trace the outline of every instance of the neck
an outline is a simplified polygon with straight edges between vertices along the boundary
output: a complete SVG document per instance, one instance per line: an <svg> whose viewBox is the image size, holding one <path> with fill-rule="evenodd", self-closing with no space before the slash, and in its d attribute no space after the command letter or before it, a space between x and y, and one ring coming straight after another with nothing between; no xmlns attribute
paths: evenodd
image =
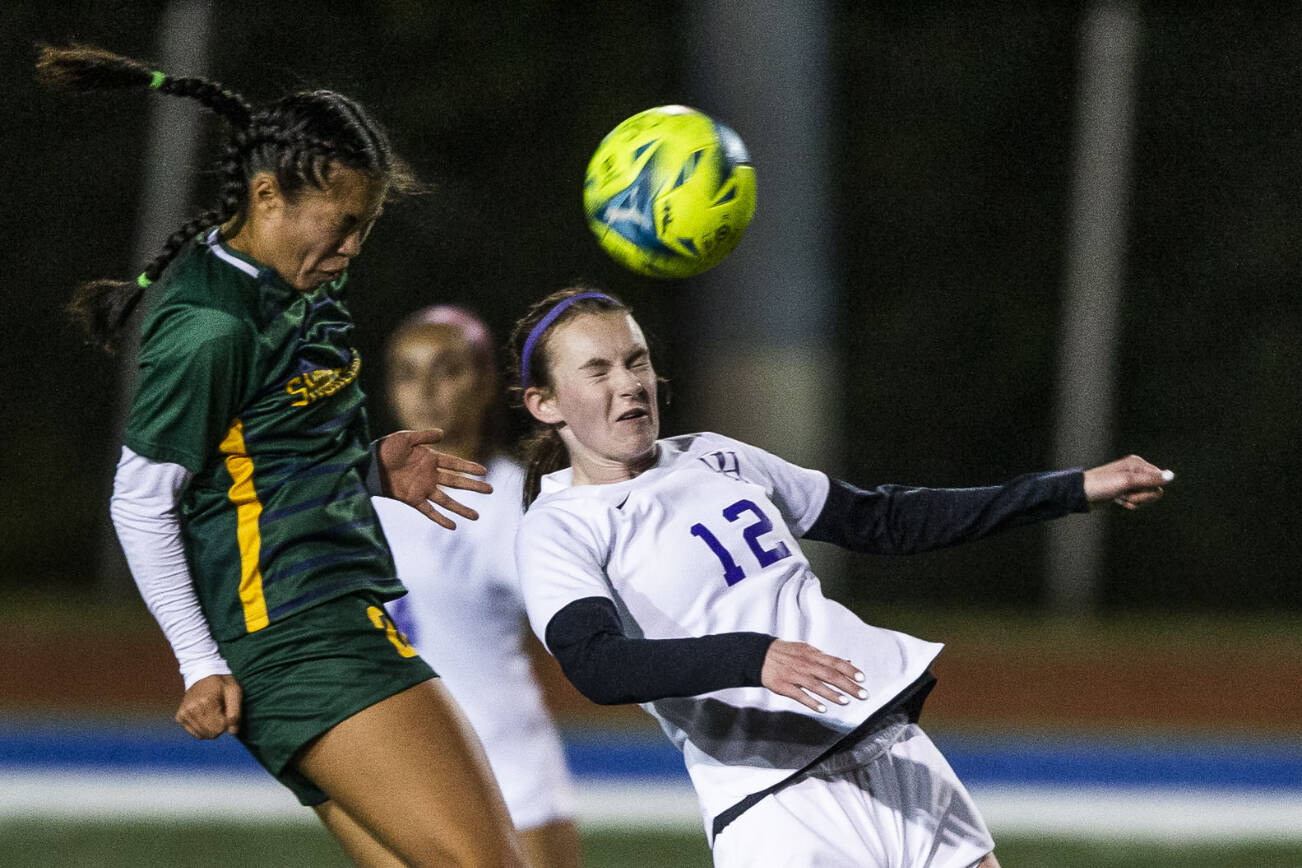
<svg viewBox="0 0 1302 868"><path fill-rule="evenodd" d="M658 458L658 446L653 446L647 453L630 461L623 461L605 458L600 456L571 453L571 464L573 471L572 481L574 485L603 484L622 482L634 478L654 466Z"/></svg>
<svg viewBox="0 0 1302 868"><path fill-rule="evenodd" d="M251 228L252 221L245 219L240 225L234 235L227 235L229 224L222 227L221 240L230 248L244 254L257 261L267 264L267 259L261 243Z"/></svg>

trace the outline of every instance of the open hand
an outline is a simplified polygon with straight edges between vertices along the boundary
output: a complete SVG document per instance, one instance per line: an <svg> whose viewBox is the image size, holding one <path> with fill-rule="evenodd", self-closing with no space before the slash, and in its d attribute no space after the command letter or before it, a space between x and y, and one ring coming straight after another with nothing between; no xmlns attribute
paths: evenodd
<svg viewBox="0 0 1302 868"><path fill-rule="evenodd" d="M1112 501L1126 509L1133 510L1157 500L1163 495L1163 485L1171 482L1175 478L1172 471L1161 469L1134 454L1102 466L1084 471L1084 487L1086 498L1091 504Z"/></svg>
<svg viewBox="0 0 1302 868"><path fill-rule="evenodd" d="M820 713L828 710L818 697L843 705L848 704L851 697L865 699L868 695L861 685L863 673L847 660L829 655L805 643L791 642L778 639L769 646L761 671L761 684L774 692L795 700Z"/></svg>
<svg viewBox="0 0 1302 868"><path fill-rule="evenodd" d="M242 690L232 675L211 675L196 682L186 691L175 716L175 721L194 737L204 739L216 738L224 733L236 734L240 725L242 706Z"/></svg>
<svg viewBox="0 0 1302 868"><path fill-rule="evenodd" d="M401 501L419 510L436 523L450 530L455 529L456 524L436 509L434 504L467 519L476 520L479 513L450 497L443 489L450 488L486 493L492 493L492 486L485 481L474 479L463 474L486 475L486 468L475 462L435 450L430 446L442 439L443 433L439 428L419 431L399 431L380 439L377 449L381 482L384 495Z"/></svg>

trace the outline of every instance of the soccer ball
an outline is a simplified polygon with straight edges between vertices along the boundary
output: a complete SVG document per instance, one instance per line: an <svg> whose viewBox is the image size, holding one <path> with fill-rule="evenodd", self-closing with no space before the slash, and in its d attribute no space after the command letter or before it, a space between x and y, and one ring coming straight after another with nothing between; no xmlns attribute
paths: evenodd
<svg viewBox="0 0 1302 868"><path fill-rule="evenodd" d="M694 108L672 105L648 109L621 122L599 144L587 168L583 197L588 224L603 248L617 261L636 272L658 278L679 278L698 274L720 262L735 247L754 213L756 194L755 173L743 142L734 131Z"/></svg>

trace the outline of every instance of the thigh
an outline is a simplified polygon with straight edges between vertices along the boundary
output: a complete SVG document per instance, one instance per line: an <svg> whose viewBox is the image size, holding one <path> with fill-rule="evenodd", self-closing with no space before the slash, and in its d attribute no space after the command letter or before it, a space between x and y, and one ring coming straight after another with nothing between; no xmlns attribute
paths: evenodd
<svg viewBox="0 0 1302 868"><path fill-rule="evenodd" d="M576 825L571 820L557 820L518 832L530 868L579 868L582 864L582 852L581 841Z"/></svg>
<svg viewBox="0 0 1302 868"><path fill-rule="evenodd" d="M757 803L726 827L714 841L713 853L715 868L740 868L758 865L791 868L911 868L913 864L901 861L894 812L887 806L865 799L863 784L850 772L836 778L803 777Z"/></svg>
<svg viewBox="0 0 1302 868"><path fill-rule="evenodd" d="M811 772L753 806L725 829L714 842L715 866L846 866L868 866L872 868L975 868L993 848L989 833L969 795L938 750L918 727L911 725L900 730L898 740L864 764L829 773Z"/></svg>
<svg viewBox="0 0 1302 868"><path fill-rule="evenodd" d="M296 762L298 769L321 788L345 812L411 865L507 866L523 864L505 807L482 751L464 719L436 679L400 692L355 714L328 730L302 751Z"/></svg>
<svg viewBox="0 0 1302 868"><path fill-rule="evenodd" d="M296 794L303 805L316 805L326 800L326 794L293 766L292 759L311 741L340 722L390 696L429 680L435 673L403 640L384 615L378 600L369 595L357 594L332 599L246 636L221 643L221 649L243 691L243 717L238 737L257 760Z"/></svg>
<svg viewBox="0 0 1302 868"><path fill-rule="evenodd" d="M994 844L984 820L971 797L940 751L917 725L910 725L895 744L878 760L857 773L874 802L889 806L898 818L898 849L904 864L941 868L972 868L993 850Z"/></svg>
<svg viewBox="0 0 1302 868"><path fill-rule="evenodd" d="M368 831L349 816L334 801L326 801L312 807L318 817L341 846L353 864L361 868L405 868L403 861L381 843Z"/></svg>

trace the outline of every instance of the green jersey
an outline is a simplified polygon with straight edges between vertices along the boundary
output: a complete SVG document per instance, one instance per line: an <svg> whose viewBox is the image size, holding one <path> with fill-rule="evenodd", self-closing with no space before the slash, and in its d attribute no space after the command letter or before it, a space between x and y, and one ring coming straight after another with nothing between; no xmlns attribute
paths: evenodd
<svg viewBox="0 0 1302 868"><path fill-rule="evenodd" d="M142 331L138 387L127 425L124 444L145 458L182 465L194 474L181 499L181 525L188 563L202 608L215 638L225 641L262 628L272 621L351 592L367 588L386 600L404 594L364 481L369 435L358 373L362 362L350 343L353 324L342 295L343 277L307 293L294 289L275 272L220 243L215 229L205 242L192 243L172 264Z"/></svg>

